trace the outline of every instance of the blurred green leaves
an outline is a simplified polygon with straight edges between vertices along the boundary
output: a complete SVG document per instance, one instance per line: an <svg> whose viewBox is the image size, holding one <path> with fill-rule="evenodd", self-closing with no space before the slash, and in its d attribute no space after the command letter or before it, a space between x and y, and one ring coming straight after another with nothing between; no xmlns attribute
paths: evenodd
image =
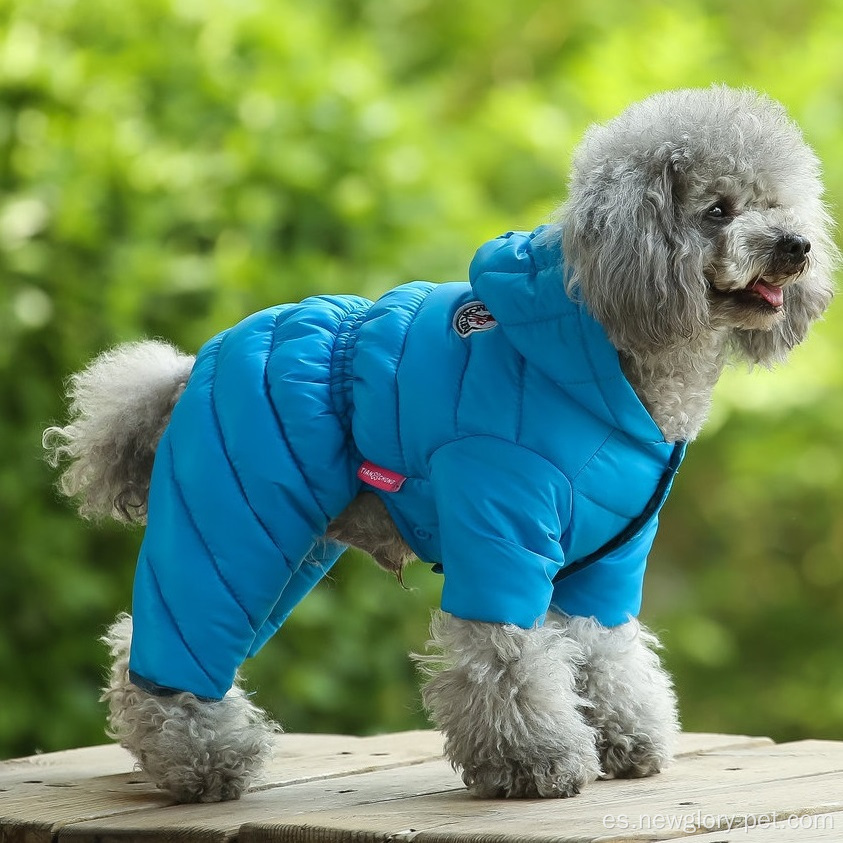
<svg viewBox="0 0 843 843"><path fill-rule="evenodd" d="M163 336L189 350L255 309L320 292L356 292L370 297L411 278L463 279L475 247L506 229L532 227L546 220L563 196L570 152L588 124L657 89L720 82L758 87L785 102L824 162L832 205L843 196L842 7L836 0L725 3L598 0L445 3L440 0L126 0L0 0L0 668L0 757L101 741L104 716L96 701L105 653L95 639L117 611L128 608L138 533L81 523L55 494L40 452L40 429L61 416L61 380L106 345L143 336ZM840 320L834 307L827 321L781 372L732 372L719 389L710 427L690 452L665 512L647 587L644 618L663 633L688 728L769 733L777 737L843 736L843 664L838 655L843 619L843 412ZM361 557L349 555L246 671L259 699L290 729L366 732L424 725L408 650L424 646L426 621L442 583L422 565L410 571L408 592Z"/></svg>

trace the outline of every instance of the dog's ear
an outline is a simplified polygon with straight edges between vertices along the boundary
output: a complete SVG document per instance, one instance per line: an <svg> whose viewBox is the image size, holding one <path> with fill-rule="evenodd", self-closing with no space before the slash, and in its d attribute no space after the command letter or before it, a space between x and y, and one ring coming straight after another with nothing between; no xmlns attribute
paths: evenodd
<svg viewBox="0 0 843 843"><path fill-rule="evenodd" d="M770 330L735 331L733 339L735 350L753 364L771 366L784 360L792 348L802 342L812 324L821 317L833 298L833 273L840 263L840 255L829 233L831 223L826 213L821 210L811 215L820 222L816 230L806 232L811 244L807 270L797 282L784 289L784 318Z"/></svg>
<svg viewBox="0 0 843 843"><path fill-rule="evenodd" d="M629 162L624 167L612 161L591 170L575 165L568 200L561 210L564 251L570 290L578 293L618 350L644 354L689 340L704 328L706 316L706 284L703 273L703 243L694 229L683 222L676 195L681 159L675 152L661 161Z"/></svg>

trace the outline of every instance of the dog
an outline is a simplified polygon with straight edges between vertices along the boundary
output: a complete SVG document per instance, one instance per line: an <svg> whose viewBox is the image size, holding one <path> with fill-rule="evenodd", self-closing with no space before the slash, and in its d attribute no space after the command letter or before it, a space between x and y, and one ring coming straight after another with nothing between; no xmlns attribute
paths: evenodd
<svg viewBox="0 0 843 843"><path fill-rule="evenodd" d="M238 799L271 753L276 725L245 696L235 673L244 659L255 654L347 546L359 547L396 575L416 555L444 574L442 608L434 614L428 653L417 658L425 678L422 700L445 737L445 753L473 793L482 797L569 797L598 777L645 777L668 764L679 732L676 695L659 658L657 637L637 621L644 568L662 505L688 445L704 425L717 379L731 361L770 366L783 360L830 304L836 261L817 159L781 105L755 92L718 86L656 94L588 131L574 156L567 200L551 222L533 232L511 232L482 246L470 266L470 283L402 285L374 302L352 296L322 296L260 312L208 342L195 359L160 341L132 343L107 352L69 380L70 420L47 430L43 438L65 494L78 500L82 515L147 524L134 584L133 616L120 615L105 637L113 657L106 699L112 736L131 751L154 782L181 802Z"/></svg>

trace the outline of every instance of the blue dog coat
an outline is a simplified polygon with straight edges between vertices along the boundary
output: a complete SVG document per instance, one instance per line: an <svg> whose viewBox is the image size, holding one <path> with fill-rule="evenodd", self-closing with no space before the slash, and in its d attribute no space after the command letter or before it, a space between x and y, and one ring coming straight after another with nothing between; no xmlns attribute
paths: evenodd
<svg viewBox="0 0 843 843"><path fill-rule="evenodd" d="M380 495L405 540L419 557L445 573L441 608L461 618L529 627L542 623L548 608L617 626L639 612L645 563L656 531L657 514L685 448L667 443L622 373L617 354L600 325L566 292L560 229L545 227L531 233L511 233L483 245L470 265L470 283L409 283L373 302L354 296L320 296L258 312L205 344L158 447L152 476L147 527L136 573L131 670L135 683L154 692L182 690L219 700L231 686L236 669L266 641L346 548L323 538L328 524L365 488Z"/></svg>

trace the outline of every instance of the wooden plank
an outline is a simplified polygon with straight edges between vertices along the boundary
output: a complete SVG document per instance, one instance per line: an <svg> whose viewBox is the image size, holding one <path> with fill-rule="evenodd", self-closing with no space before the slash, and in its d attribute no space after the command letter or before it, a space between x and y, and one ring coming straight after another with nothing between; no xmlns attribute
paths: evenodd
<svg viewBox="0 0 843 843"><path fill-rule="evenodd" d="M843 813L789 816L776 823L757 823L751 820L749 825L699 835L693 838L693 843L796 843L838 843L843 837Z"/></svg>
<svg viewBox="0 0 843 843"><path fill-rule="evenodd" d="M421 797L434 800L444 792L467 800L473 814L484 813L479 807L498 804L509 806L503 813L512 814L512 806L532 804L528 802L491 803L470 799L448 764L425 761L441 753L441 738L436 732L424 731L366 738L329 735L286 735L279 738L279 752L260 788L267 794L251 793L241 802L215 806L180 806L161 811L170 802L132 770L132 757L116 746L96 747L0 763L0 817L0 840L50 840L56 830L67 827L62 836L77 839L142 839L228 840L235 836L242 823L252 823L256 834L263 833L261 826L279 828L279 787L295 790L292 813L296 825L313 820L306 815L317 810L320 821L330 812L353 810L352 816L359 819L368 808L387 798L399 803ZM742 736L683 735L676 767L702 754L714 755L730 747L729 763L735 764L735 751L752 752L769 745L769 740ZM660 779L645 782L598 783L571 803L537 802L541 806L572 804L587 800L597 787L616 786L634 787L636 794ZM335 777L334 787L321 786L302 791L302 783L315 783ZM290 818L290 800L282 799L281 820ZM395 773L395 767L426 767L408 778L408 769ZM387 771L375 780L360 771L378 771ZM435 811L449 808L422 811L432 823L436 818ZM812 754L817 748L806 742L802 748ZM388 820L399 816L390 809ZM537 839L549 839L543 830ZM790 761L790 773L798 771Z"/></svg>
<svg viewBox="0 0 843 843"><path fill-rule="evenodd" d="M443 740L438 732L431 730L415 730L389 734L364 737L326 734L282 734L277 737L275 754L266 769L262 786L271 787L279 784L415 763L441 757ZM64 780L99 777L131 772L136 764L129 752L114 744L37 755L0 762L0 792L7 791L14 785L27 782L51 784Z"/></svg>
<svg viewBox="0 0 843 843"><path fill-rule="evenodd" d="M303 813L346 808L353 812L359 806L377 800L388 802L445 790L464 791L463 783L443 759L405 767L400 770L389 769L326 779L322 779L249 793L236 803L221 803L209 805L183 805L164 811L150 811L131 816L117 817L67 826L60 833L59 840L92 841L115 840L159 840L220 841L234 839L245 821L268 822L280 814L293 818Z"/></svg>
<svg viewBox="0 0 843 843"><path fill-rule="evenodd" d="M485 841L538 841L558 843L621 843L680 838L716 827L752 822L751 818L799 816L842 808L841 775L843 768L843 744L804 742L797 744L725 751L683 759L665 774L648 780L598 782L573 800L480 801L458 791L386 802L374 800L347 810L329 808L280 818L270 823L250 821L241 827L240 843L261 843L278 840L293 843L400 840L430 843Z"/></svg>
<svg viewBox="0 0 843 843"><path fill-rule="evenodd" d="M57 785L24 785L23 792L12 796L3 793L0 802L0 842L5 843L51 843L58 828L67 823L91 820L101 821L105 817L124 815L133 812L152 813L173 803L148 783L122 775Z"/></svg>
<svg viewBox="0 0 843 843"><path fill-rule="evenodd" d="M744 839L745 831L737 832L734 827L751 821L753 817L770 815L769 804L785 806L775 812L776 817L802 817L815 811L830 811L841 804L833 799L817 799L815 788L839 794L840 775L803 778L795 787L792 782L768 782L735 790L727 787L711 788L699 796L692 811L675 798L662 801L649 797L615 802L611 781L596 786L603 789L599 805L580 803L581 797L560 802L540 801L487 802L479 805L463 793L446 796L420 798L378 806L366 805L341 814L332 810L297 815L294 822L247 823L240 827L239 843L268 843L275 840L290 843L380 843L387 840L420 843L601 843L641 843L658 840L684 840L715 825L732 831L692 838L697 843ZM819 840L840 840L840 821L836 832L828 831ZM791 831L780 843L804 839Z"/></svg>
<svg viewBox="0 0 843 843"><path fill-rule="evenodd" d="M292 734L279 736L276 753L253 790L259 790L312 780L412 765L443 757L443 739L441 733L431 730L417 730L367 737L332 735L310 735Z"/></svg>
<svg viewBox="0 0 843 843"><path fill-rule="evenodd" d="M172 801L160 793L142 776L134 772L134 760L129 752L115 745L104 745L22 758L0 763L0 843L51 843L54 829L62 823L88 820L135 811L147 811L169 805Z"/></svg>
<svg viewBox="0 0 843 843"><path fill-rule="evenodd" d="M0 762L0 789L8 790L14 785L26 782L39 783L52 783L77 777L90 777L131 772L134 766L134 760L128 752L115 744L111 744L37 755Z"/></svg>
<svg viewBox="0 0 843 843"><path fill-rule="evenodd" d="M828 812L837 809L843 768L843 744L813 741L787 745L746 747L682 757L668 772L650 779L597 782L572 800L476 800L466 794L461 782L444 760L425 762L396 771L385 770L275 788L250 794L237 804L181 807L163 812L149 812L77 824L63 829L60 840L93 841L142 839L229 840L240 834L239 841L337 841L414 840L418 843L445 841L634 841L676 838L676 828L650 830L630 829L631 818L663 816L683 819L690 815L760 815L772 810Z"/></svg>
<svg viewBox="0 0 843 843"><path fill-rule="evenodd" d="M36 756L0 763L0 843L24 838L10 830L28 828L33 841L50 841L56 829L68 824L168 806L173 801L150 784L143 774L133 771L134 761L129 753L117 746L111 745ZM292 783L336 777L378 769L387 769L419 763L441 756L442 740L438 733L427 730L368 737L293 734L279 736L277 752L255 789L275 788Z"/></svg>
<svg viewBox="0 0 843 843"><path fill-rule="evenodd" d="M767 737L736 735L726 735L715 733L684 733L680 735L676 758L719 750L741 748L749 748L774 745L773 740Z"/></svg>
<svg viewBox="0 0 843 843"><path fill-rule="evenodd" d="M442 756L443 738L434 730L416 730L391 734L365 737L325 734L282 734L277 738L277 753L268 766L265 778L267 787L290 781L292 773L312 777L346 774L350 771L362 771L392 764L416 763ZM114 743L32 756L0 762L0 792L22 782L51 783L79 778L90 778L132 772L135 762L130 753ZM680 736L677 757L733 747L767 745L773 743L769 738L701 733L685 733Z"/></svg>

